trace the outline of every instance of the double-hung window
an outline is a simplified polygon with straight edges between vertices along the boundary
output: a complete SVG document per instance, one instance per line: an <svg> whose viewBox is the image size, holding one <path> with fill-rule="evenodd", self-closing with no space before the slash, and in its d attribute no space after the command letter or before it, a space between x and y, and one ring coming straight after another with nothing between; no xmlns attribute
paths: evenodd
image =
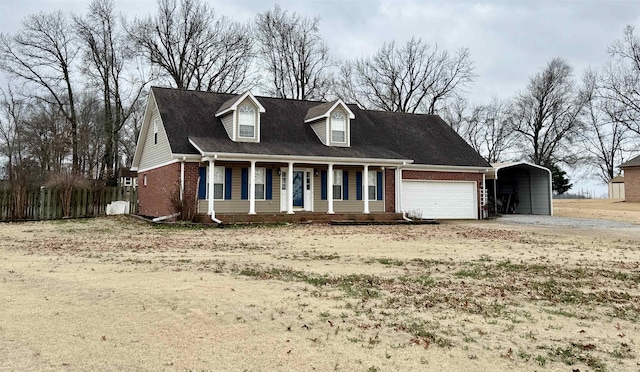
<svg viewBox="0 0 640 372"><path fill-rule="evenodd" d="M368 172L368 199L371 200L376 200L377 198L377 172L375 171L370 171L372 172Z"/></svg>
<svg viewBox="0 0 640 372"><path fill-rule="evenodd" d="M253 105L246 104L239 107L238 112L239 137L246 138L255 138L256 117L256 113Z"/></svg>
<svg viewBox="0 0 640 372"><path fill-rule="evenodd" d="M341 170L333 170L333 199L336 200L341 200L342 198L343 178L343 171Z"/></svg>
<svg viewBox="0 0 640 372"><path fill-rule="evenodd" d="M224 195L225 173L225 167L221 166L214 166L214 179L213 192L214 200L220 200L224 199Z"/></svg>
<svg viewBox="0 0 640 372"><path fill-rule="evenodd" d="M334 112L331 116L331 141L338 143L346 143L346 119L344 114L340 112Z"/></svg>
<svg viewBox="0 0 640 372"><path fill-rule="evenodd" d="M266 177L265 172L266 174L265 168L256 168L255 171L255 199L258 200L264 200L265 198L265 191Z"/></svg>

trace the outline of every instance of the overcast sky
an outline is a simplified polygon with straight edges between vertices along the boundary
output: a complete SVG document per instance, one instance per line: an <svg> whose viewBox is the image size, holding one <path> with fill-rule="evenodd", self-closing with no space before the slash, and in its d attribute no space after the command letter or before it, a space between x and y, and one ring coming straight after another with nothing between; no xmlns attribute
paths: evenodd
<svg viewBox="0 0 640 372"><path fill-rule="evenodd" d="M469 48L479 78L468 90L469 97L476 102L484 102L494 96L505 98L512 96L526 87L528 79L554 57L562 57L574 66L577 77L586 67L602 65L608 59L607 48L614 40L621 38L625 25L632 25L640 29L640 0L583 1L433 1L383 0L294 0L284 1L258 0L217 0L209 2L218 13L237 20L248 21L258 13L271 8L277 3L285 10L309 16L321 16L320 29L334 58L343 59L371 55L385 42L392 41L403 43L412 37L422 38L426 42L448 50L464 47ZM50 12L56 10L84 12L89 0L0 0L0 32L13 33L19 29L21 19L31 13L41 11ZM131 16L143 16L156 10L156 0L115 0L117 10Z"/></svg>

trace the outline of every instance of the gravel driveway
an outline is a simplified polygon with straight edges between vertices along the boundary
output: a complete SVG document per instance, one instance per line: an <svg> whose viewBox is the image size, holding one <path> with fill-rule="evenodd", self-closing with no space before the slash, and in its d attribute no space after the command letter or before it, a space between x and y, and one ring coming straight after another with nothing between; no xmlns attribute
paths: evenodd
<svg viewBox="0 0 640 372"><path fill-rule="evenodd" d="M497 222L508 224L521 224L532 225L553 226L579 228L597 228L601 229L622 228L639 228L640 226L625 222L601 219L587 219L550 216L528 215L503 215L496 220Z"/></svg>

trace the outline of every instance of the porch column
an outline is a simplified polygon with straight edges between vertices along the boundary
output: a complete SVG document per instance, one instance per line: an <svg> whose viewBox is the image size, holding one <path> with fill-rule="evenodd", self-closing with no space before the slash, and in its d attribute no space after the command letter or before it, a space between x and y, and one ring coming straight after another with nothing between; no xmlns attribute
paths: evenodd
<svg viewBox="0 0 640 372"><path fill-rule="evenodd" d="M288 164L287 177L286 181L287 181L286 189L287 207L287 214L294 214L293 207L293 176L294 178L293 171L293 162L289 162Z"/></svg>
<svg viewBox="0 0 640 372"><path fill-rule="evenodd" d="M255 167L256 161L251 161L250 171L249 184L249 212L248 214L252 215L256 215L255 208Z"/></svg>
<svg viewBox="0 0 640 372"><path fill-rule="evenodd" d="M329 162L328 166L327 175L327 214L334 214L333 203L333 164Z"/></svg>
<svg viewBox="0 0 640 372"><path fill-rule="evenodd" d="M368 174L368 165L364 165L363 176L363 189L364 187L363 194L364 208L363 212L364 214L368 214L370 213L369 208L369 200L368 189L369 185L368 184L369 179Z"/></svg>
<svg viewBox="0 0 640 372"><path fill-rule="evenodd" d="M213 189L214 185L214 160L209 160L209 172L208 191L208 214L213 218L215 218L214 203L214 193Z"/></svg>

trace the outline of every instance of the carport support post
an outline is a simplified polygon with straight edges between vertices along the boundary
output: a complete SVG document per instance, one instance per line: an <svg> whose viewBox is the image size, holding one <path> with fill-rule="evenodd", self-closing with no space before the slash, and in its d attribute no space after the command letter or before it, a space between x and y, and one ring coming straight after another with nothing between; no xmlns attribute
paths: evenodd
<svg viewBox="0 0 640 372"><path fill-rule="evenodd" d="M329 162L328 166L327 175L327 214L334 214L333 195L333 182L334 184L333 175L333 164Z"/></svg>
<svg viewBox="0 0 640 372"><path fill-rule="evenodd" d="M256 161L252 159L250 168L249 187L249 215L254 215L256 214L255 209L255 167Z"/></svg>
<svg viewBox="0 0 640 372"><path fill-rule="evenodd" d="M498 197L497 192L498 172L498 170L496 170L494 178L493 189L494 187L494 212L497 216L498 212L497 205L498 207L497 201Z"/></svg>
<svg viewBox="0 0 640 372"><path fill-rule="evenodd" d="M287 207L287 214L294 214L293 207L293 162L289 162L288 165L287 175L286 179L287 183L286 187Z"/></svg>
<svg viewBox="0 0 640 372"><path fill-rule="evenodd" d="M364 165L363 176L363 194L364 208L363 212L364 214L368 214L370 213L369 208L369 202L368 187L369 189L368 180L369 182L368 175L368 165Z"/></svg>

